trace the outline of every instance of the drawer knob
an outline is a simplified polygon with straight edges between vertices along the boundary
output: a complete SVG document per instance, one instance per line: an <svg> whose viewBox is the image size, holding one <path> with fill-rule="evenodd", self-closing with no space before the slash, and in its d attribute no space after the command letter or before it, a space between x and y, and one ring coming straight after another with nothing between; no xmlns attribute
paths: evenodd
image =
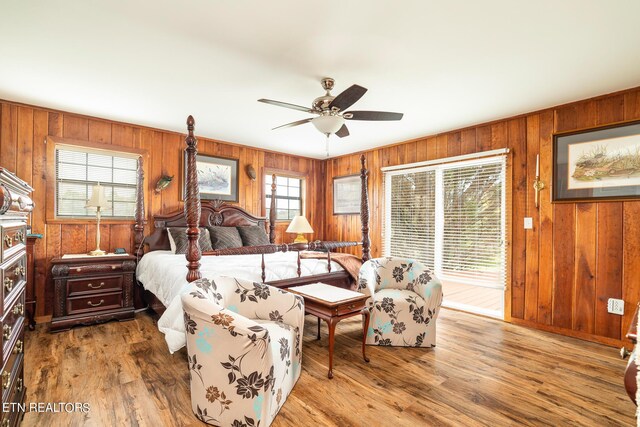
<svg viewBox="0 0 640 427"><path fill-rule="evenodd" d="M7 389L9 388L11 381L11 377L10 372L3 372L2 375L2 388L6 390Z"/></svg>
<svg viewBox="0 0 640 427"><path fill-rule="evenodd" d="M96 307L101 306L104 302L104 301L102 298L99 303L93 303L90 301L87 302L88 305L92 307Z"/></svg>
<svg viewBox="0 0 640 427"><path fill-rule="evenodd" d="M22 392L23 388L23 380L22 378L18 378L16 382L16 388L18 392Z"/></svg>
<svg viewBox="0 0 640 427"><path fill-rule="evenodd" d="M17 303L14 307L12 311L14 315L20 315L20 316L24 315L24 305L21 303Z"/></svg>
<svg viewBox="0 0 640 427"><path fill-rule="evenodd" d="M15 268L14 273L17 276L23 276L25 273L25 267L21 265L20 265Z"/></svg>
<svg viewBox="0 0 640 427"><path fill-rule="evenodd" d="M8 340L10 338L12 330L12 327L9 325L4 325L3 328L3 335L4 339Z"/></svg>
<svg viewBox="0 0 640 427"><path fill-rule="evenodd" d="M15 354L19 354L23 353L24 348L24 344L22 340L17 340L16 344L13 350L14 355Z"/></svg>
<svg viewBox="0 0 640 427"><path fill-rule="evenodd" d="M8 235L6 235L4 239L5 246L9 247L8 248L12 247L13 243L13 239Z"/></svg>
<svg viewBox="0 0 640 427"><path fill-rule="evenodd" d="M82 268L78 267L77 269L76 267L76 272L80 273L82 270Z"/></svg>
<svg viewBox="0 0 640 427"><path fill-rule="evenodd" d="M105 283L104 282L100 282L99 285L94 285L93 283L89 283L87 286L90 288L95 289L99 289L105 285Z"/></svg>
<svg viewBox="0 0 640 427"><path fill-rule="evenodd" d="M15 233L14 237L16 242L20 242L24 243L25 237L25 235L23 231L19 231Z"/></svg>
<svg viewBox="0 0 640 427"><path fill-rule="evenodd" d="M5 288L7 292L11 292L14 283L13 279L9 278L5 278L3 283Z"/></svg>

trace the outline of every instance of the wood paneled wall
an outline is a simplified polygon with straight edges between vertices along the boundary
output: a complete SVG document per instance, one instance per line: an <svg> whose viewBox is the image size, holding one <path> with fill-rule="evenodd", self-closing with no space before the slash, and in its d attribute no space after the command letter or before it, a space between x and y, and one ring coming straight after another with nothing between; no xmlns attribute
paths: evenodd
<svg viewBox="0 0 640 427"><path fill-rule="evenodd" d="M147 235L153 215L182 208L181 195L182 152L184 148L184 135L153 129L0 101L0 165L16 172L18 176L31 184L35 189L33 195L36 207L31 218L32 231L44 236L35 246L37 316L49 315L52 311L52 289L48 260L66 253L82 253L95 247L95 225L93 221L79 222L52 221L47 223L45 211L46 180L55 178L46 176L46 151L45 138L49 135L77 140L111 144L116 151L119 146L145 149L149 153L146 168L146 197ZM323 214L311 207L321 205L324 199L322 161L261 150L207 139L199 138L198 148L200 153L239 159L239 205L256 215L264 215L263 172L265 168L291 171L306 175L306 215L316 233L313 237L322 238ZM112 251L119 246L133 251L132 222L101 225L101 247ZM174 180L168 188L158 195L153 191L156 182L162 174L175 175ZM288 223L278 223L277 238L279 242L292 241L295 236L283 233ZM245 166L252 163L258 174L257 181L250 181L245 172Z"/></svg>
<svg viewBox="0 0 640 427"><path fill-rule="evenodd" d="M512 322L614 345L618 345L626 333L640 295L640 201L550 204L550 189L552 178L552 133L630 120L640 119L640 87L625 91L520 116L437 135L365 152L370 172L371 234L373 257L382 254L382 221L384 200L381 167L434 159L506 147L510 149L512 197L511 264L510 313ZM358 215L336 216L332 214L332 177L357 173L359 153L327 160L326 179L325 239L330 240L358 240L360 236L360 223ZM540 156L541 179L548 187L542 191L539 211L534 205L533 183L535 175L535 163L538 152ZM624 298L626 311L623 317L607 313L607 299ZM523 217L533 217L534 230L523 229Z"/></svg>

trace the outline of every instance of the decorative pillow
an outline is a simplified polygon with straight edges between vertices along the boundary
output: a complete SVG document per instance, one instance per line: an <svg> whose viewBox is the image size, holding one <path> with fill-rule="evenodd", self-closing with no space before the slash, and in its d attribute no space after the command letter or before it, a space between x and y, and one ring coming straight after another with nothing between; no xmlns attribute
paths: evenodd
<svg viewBox="0 0 640 427"><path fill-rule="evenodd" d="M236 227L214 226L212 227L208 227L211 241L211 245L214 250L241 247L243 246L242 240Z"/></svg>
<svg viewBox="0 0 640 427"><path fill-rule="evenodd" d="M167 229L170 237L169 239L174 241L175 247L174 254L184 254L187 252L188 244L188 239L186 233L186 228L180 227L172 227ZM211 241L209 235L209 231L205 228L200 227L199 241L200 251L212 251Z"/></svg>
<svg viewBox="0 0 640 427"><path fill-rule="evenodd" d="M266 245L270 244L269 239L263 227L257 226L244 226L242 227L236 227L239 233L242 240L243 246L251 246Z"/></svg>

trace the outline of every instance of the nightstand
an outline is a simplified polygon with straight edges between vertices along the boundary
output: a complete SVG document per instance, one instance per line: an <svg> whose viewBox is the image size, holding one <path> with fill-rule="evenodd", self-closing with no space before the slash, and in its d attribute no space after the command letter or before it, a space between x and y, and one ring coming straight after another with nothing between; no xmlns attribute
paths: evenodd
<svg viewBox="0 0 640 427"><path fill-rule="evenodd" d="M111 320L129 320L134 318L133 290L136 261L135 255L121 255L91 256L79 255L56 258L51 261L54 284L54 310L50 330L52 332L67 330L76 325L86 325L105 322Z"/></svg>

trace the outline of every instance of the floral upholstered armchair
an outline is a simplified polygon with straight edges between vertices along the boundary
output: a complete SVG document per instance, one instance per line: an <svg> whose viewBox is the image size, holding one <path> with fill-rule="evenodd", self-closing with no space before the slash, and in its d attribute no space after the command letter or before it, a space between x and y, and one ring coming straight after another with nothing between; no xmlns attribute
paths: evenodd
<svg viewBox="0 0 640 427"><path fill-rule="evenodd" d="M192 408L197 418L206 423L227 426L269 426L300 376L302 352L302 336L304 321L304 303L302 298L291 293L266 285L228 277L217 277L213 280L201 279L191 283L182 295L187 342L188 358L191 380L191 394Z"/></svg>
<svg viewBox="0 0 640 427"><path fill-rule="evenodd" d="M436 321L443 297L441 284L432 272L417 261L401 258L388 257L372 259L364 263L360 271L358 289L371 297L368 302L371 313L370 325L367 334L366 344L390 346L434 347L436 338Z"/></svg>

